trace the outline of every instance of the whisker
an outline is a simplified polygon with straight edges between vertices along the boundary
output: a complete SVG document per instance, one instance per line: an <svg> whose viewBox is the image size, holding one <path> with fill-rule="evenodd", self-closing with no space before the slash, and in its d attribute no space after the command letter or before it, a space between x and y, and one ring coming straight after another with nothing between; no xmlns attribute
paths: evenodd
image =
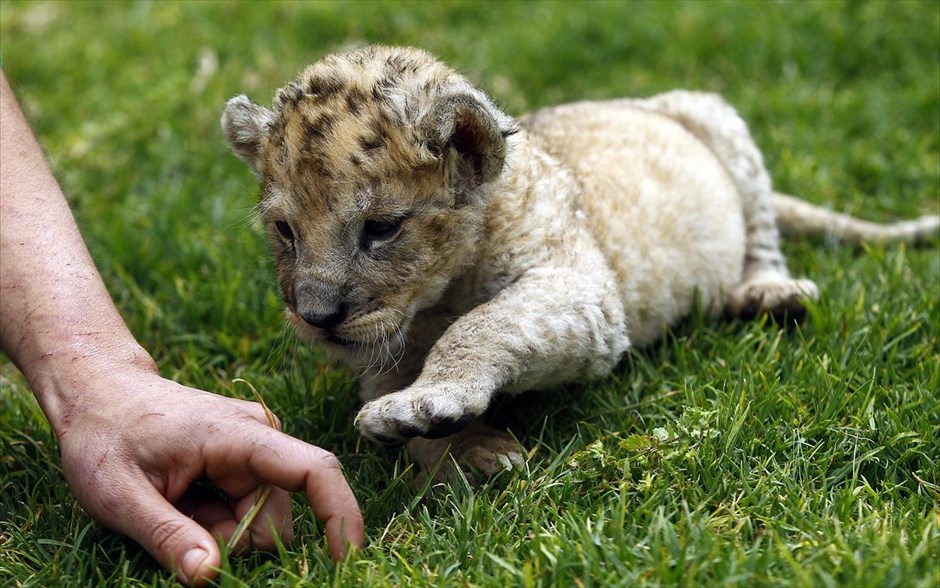
<svg viewBox="0 0 940 588"><path fill-rule="evenodd" d="M294 334L285 320L281 325L280 331L272 344L265 362L270 374L275 375L280 372L283 367L285 361L290 357L294 357L294 353L290 353L292 341L290 337Z"/></svg>

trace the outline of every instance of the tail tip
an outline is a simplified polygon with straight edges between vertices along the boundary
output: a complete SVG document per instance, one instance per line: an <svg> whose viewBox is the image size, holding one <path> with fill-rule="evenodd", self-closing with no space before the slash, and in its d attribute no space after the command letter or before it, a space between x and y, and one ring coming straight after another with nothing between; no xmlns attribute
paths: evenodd
<svg viewBox="0 0 940 588"><path fill-rule="evenodd" d="M930 240L940 235L940 215L926 215L916 219L915 240L920 241Z"/></svg>

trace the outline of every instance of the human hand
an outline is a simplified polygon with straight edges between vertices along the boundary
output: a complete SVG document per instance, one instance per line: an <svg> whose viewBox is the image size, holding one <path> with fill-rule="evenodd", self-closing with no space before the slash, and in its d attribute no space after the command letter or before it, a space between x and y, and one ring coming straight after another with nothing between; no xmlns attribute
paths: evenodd
<svg viewBox="0 0 940 588"><path fill-rule="evenodd" d="M107 398L93 406L69 407L57 428L66 478L82 506L101 523L134 539L185 583L201 584L215 576L222 559L215 536L228 540L266 483L274 486L269 497L236 548L275 549L275 536L285 543L293 537L288 491L304 491L315 513L325 526L329 549L335 560L344 557L348 544L363 546L363 521L354 496L345 479L337 459L331 453L302 442L271 427L260 404L215 395L167 381L151 370L99 372L96 390L83 394L84 398ZM228 498L191 487L199 479L207 479Z"/></svg>

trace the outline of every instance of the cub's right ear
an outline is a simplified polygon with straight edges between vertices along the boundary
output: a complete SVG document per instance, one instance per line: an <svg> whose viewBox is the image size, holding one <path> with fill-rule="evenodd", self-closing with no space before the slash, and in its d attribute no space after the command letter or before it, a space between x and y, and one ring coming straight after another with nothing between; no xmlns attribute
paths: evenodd
<svg viewBox="0 0 940 588"><path fill-rule="evenodd" d="M227 103L221 118L221 126L232 151L248 164L256 176L260 178L260 151L263 138L267 131L268 126L273 120L273 115L271 111L253 102L244 95L240 95L230 99Z"/></svg>

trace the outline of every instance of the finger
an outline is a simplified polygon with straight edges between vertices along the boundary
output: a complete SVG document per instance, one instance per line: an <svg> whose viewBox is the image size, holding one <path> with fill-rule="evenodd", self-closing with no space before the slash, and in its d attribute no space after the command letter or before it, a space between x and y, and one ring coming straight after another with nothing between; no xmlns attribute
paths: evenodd
<svg viewBox="0 0 940 588"><path fill-rule="evenodd" d="M179 500L172 504L183 514L193 519L206 529L211 529L213 525L223 520L235 520L235 513L228 501L222 498L215 492L206 488L190 487ZM212 536L217 537L216 533L212 532Z"/></svg>
<svg viewBox="0 0 940 588"><path fill-rule="evenodd" d="M334 455L322 449L305 443L287 435L271 429L254 443L246 444L248 466L256 476L286 490L295 491L304 491L317 518L324 523L329 549L333 558L338 560L345 556L347 543L361 548L364 543L364 524L357 501L343 474L340 463Z"/></svg>
<svg viewBox="0 0 940 588"><path fill-rule="evenodd" d="M246 530L234 545L231 544L231 540L239 524L237 520L232 517L227 519L218 521L209 527L209 531L213 537L220 538L228 546L230 554L239 556L244 555L253 547L252 537L251 532Z"/></svg>
<svg viewBox="0 0 940 588"><path fill-rule="evenodd" d="M142 546L166 568L176 572L181 582L193 585L202 585L217 575L221 557L217 543L207 531L195 521L184 515L172 505L151 485L145 481L134 481L132 491L118 492L109 501L108 524L131 538Z"/></svg>
<svg viewBox="0 0 940 588"><path fill-rule="evenodd" d="M293 528L291 516L291 507L289 493L280 488L269 486L270 490L266 500L249 527L248 531L251 535L252 548L270 551L276 550L277 544L275 536L279 538L282 543L289 543L293 537ZM237 520L241 521L255 504L263 488L259 488L257 492L252 493L239 500L235 505L235 513Z"/></svg>
<svg viewBox="0 0 940 588"><path fill-rule="evenodd" d="M271 551L275 550L279 541L284 544L289 543L293 538L290 497L287 492L272 485L265 485L258 487L256 481L256 490L239 499L226 501L216 493L205 488L191 488L173 505L183 514L193 519L209 531L212 537L217 538L221 536L224 541L230 541L236 528L258 501L260 494L267 488L268 493L260 509L254 516L251 524L237 544L232 547L234 551L240 553L250 548ZM250 545L248 539L250 533L251 539Z"/></svg>

